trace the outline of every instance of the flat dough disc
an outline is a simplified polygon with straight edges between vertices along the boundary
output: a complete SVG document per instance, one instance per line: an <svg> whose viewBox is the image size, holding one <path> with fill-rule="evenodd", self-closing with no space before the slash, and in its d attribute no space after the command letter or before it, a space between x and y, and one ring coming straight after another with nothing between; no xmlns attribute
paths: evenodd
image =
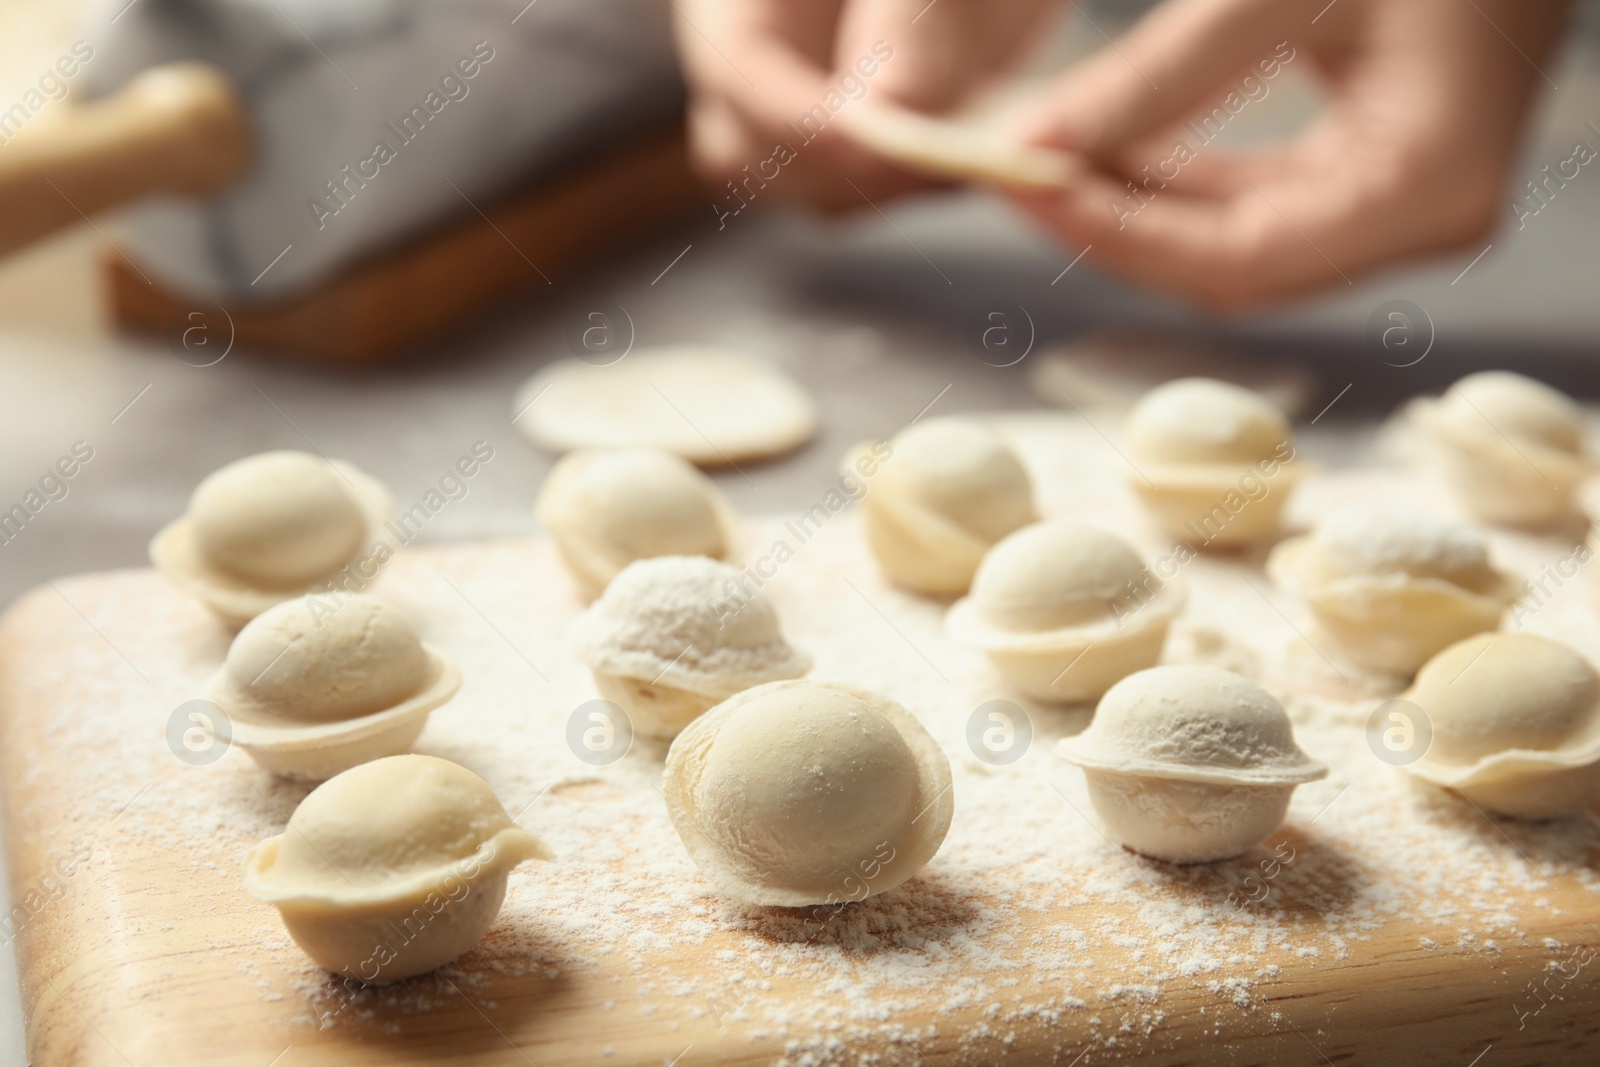
<svg viewBox="0 0 1600 1067"><path fill-rule="evenodd" d="M785 454L808 442L815 432L818 417L811 397L788 377L760 361L726 350L693 345L635 352L614 365L594 366L573 358L546 367L521 387L515 400L516 424L535 445L559 453L580 448L646 446L669 450L704 468L723 466Z"/></svg>
<svg viewBox="0 0 1600 1067"><path fill-rule="evenodd" d="M1291 419L1306 414L1320 397L1318 379L1307 367L1287 360L1266 360L1220 346L1176 336L1117 331L1091 333L1043 352L1034 358L1029 382L1036 395L1052 405L1121 416L1150 389L1173 379L1200 376L1233 383L1256 391Z"/></svg>
<svg viewBox="0 0 1600 1067"><path fill-rule="evenodd" d="M1070 185L1081 165L1078 157L1064 151L1029 145L982 127L933 118L903 109L881 105L864 105L841 111L836 122L850 138L884 156L919 171L942 177L984 181L1020 188L1059 189Z"/></svg>

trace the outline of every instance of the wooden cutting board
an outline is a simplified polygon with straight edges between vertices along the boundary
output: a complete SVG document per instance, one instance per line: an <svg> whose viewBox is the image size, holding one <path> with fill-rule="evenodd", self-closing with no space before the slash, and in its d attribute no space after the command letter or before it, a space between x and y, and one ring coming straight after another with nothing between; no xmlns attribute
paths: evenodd
<svg viewBox="0 0 1600 1067"><path fill-rule="evenodd" d="M446 1063L486 1065L845 1063L1480 1064L1484 1067L1594 1061L1600 1046L1600 904L1596 828L1586 821L1531 826L1487 820L1457 799L1413 787L1367 752L1361 728L1373 694L1293 682L1321 662L1284 623L1297 609L1268 593L1251 560L1196 561L1186 573L1193 605L1169 646L1169 658L1251 663L1291 708L1301 745L1333 766L1329 781L1300 789L1284 830L1239 860L1180 870L1133 857L1098 836L1079 774L1052 755L1056 739L1083 727L1086 713L1028 706L1034 742L1017 764L989 768L967 751L966 722L977 704L1009 694L980 658L945 642L941 606L887 588L863 550L853 513L750 524L744 548L755 562L783 540L794 550L767 584L791 641L815 653L815 676L873 687L914 708L952 757L957 820L942 852L920 876L891 892L820 915L735 906L716 897L685 857L656 794L661 752L642 745L606 768L582 764L563 742L568 715L594 690L560 645L564 625L581 608L547 542L514 541L404 550L377 586L461 664L467 684L426 730L418 747L484 773L514 816L549 842L558 858L514 871L505 911L482 945L442 972L345 1000L285 937L274 911L242 894L238 866L248 845L277 830L305 790L266 778L236 751L205 767L180 763L164 740L169 717L221 660L229 635L200 608L148 570L63 579L22 598L0 624L0 768L18 947L30 1053L35 1064L283 1066ZM1111 496L1085 507L1119 523L1137 521ZM1544 613L1551 626L1572 628L1575 607Z"/></svg>

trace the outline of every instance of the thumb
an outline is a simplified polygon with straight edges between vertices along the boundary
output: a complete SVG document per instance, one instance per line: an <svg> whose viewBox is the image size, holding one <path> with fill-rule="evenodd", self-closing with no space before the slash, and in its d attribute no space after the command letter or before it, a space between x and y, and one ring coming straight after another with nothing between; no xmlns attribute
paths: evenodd
<svg viewBox="0 0 1600 1067"><path fill-rule="evenodd" d="M1114 157L1124 147L1161 131L1198 110L1243 70L1270 78L1295 55L1290 32L1308 27L1311 16L1301 0L1170 0L1147 15L1134 28L1062 77L1020 116L1020 133L1026 140L1068 148L1096 158Z"/></svg>

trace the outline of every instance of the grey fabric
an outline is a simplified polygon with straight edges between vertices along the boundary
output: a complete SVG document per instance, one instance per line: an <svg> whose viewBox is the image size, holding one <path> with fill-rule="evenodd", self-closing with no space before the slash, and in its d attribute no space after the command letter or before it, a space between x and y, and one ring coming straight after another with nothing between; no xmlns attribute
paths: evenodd
<svg viewBox="0 0 1600 1067"><path fill-rule="evenodd" d="M481 206L495 195L571 164L681 110L682 94L663 0L536 0L427 0L135 0L113 0L94 14L83 34L97 49L85 72L90 94L109 93L149 66L179 59L203 59L227 72L241 89L255 123L258 157L250 175L209 204L171 199L144 204L126 215L132 252L147 271L186 293L272 299L293 292L450 216L473 213L464 196ZM469 80L456 67L475 50L493 54ZM366 164L380 141L395 153L391 162ZM326 182L342 181L344 203L328 192ZM318 215L315 198L338 213ZM423 108L408 130L401 118Z"/></svg>

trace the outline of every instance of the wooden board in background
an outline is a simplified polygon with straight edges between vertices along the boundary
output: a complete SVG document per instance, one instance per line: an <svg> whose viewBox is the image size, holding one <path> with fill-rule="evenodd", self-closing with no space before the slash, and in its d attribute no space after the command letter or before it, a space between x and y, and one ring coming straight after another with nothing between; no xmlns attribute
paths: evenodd
<svg viewBox="0 0 1600 1067"><path fill-rule="evenodd" d="M304 296L264 305L228 299L222 303L237 346L279 352L306 360L344 365L375 365L433 340L520 292L538 293L551 279L577 264L648 233L700 204L704 192L690 170L682 127L646 136L573 173L486 208L487 219L471 211L440 230L353 267ZM170 291L150 282L113 250L102 256L109 300L117 326L178 342L198 312L213 337L226 337L227 325L216 316L217 302Z"/></svg>

